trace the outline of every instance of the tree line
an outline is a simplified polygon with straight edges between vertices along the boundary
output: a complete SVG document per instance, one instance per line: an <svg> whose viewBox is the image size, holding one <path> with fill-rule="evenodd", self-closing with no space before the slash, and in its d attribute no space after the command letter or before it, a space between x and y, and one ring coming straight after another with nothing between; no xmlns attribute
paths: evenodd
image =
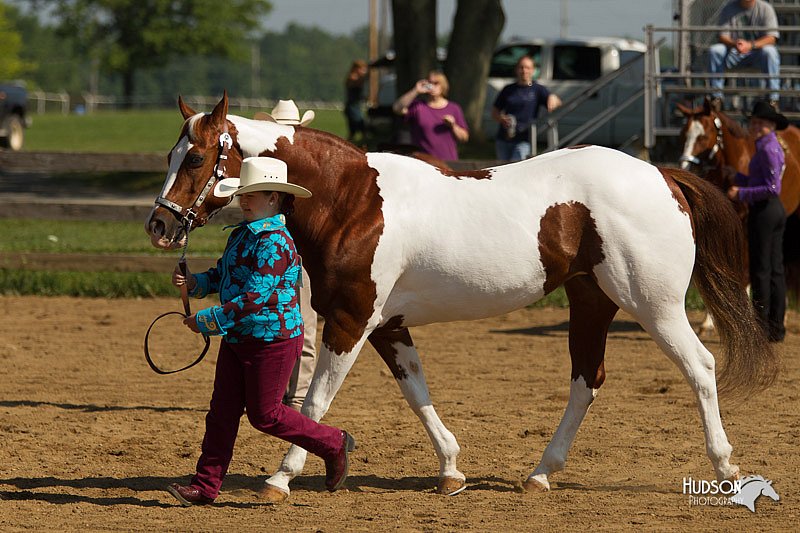
<svg viewBox="0 0 800 533"><path fill-rule="evenodd" d="M367 57L368 30L366 26L348 35L335 35L316 27L290 24L281 32L258 32L241 27L236 35L224 34L225 47L196 46L197 37L210 41L216 39L217 25L210 23L217 18L219 11L232 11L233 4L221 10L209 11L209 20L190 22L182 30L176 18L170 21L170 29L162 28L161 44L129 43L125 52L101 37L102 32L118 34L110 28L81 27L71 18L51 12L43 18L41 9L48 8L36 2L2 1L0 7L0 79L22 79L30 88L53 92L65 91L76 97L87 91L110 96L123 103L158 105L173 105L177 94L217 95L226 90L233 96L274 99L291 97L298 100L341 101L344 97L344 78L353 59ZM121 13L119 23L136 24L139 33L158 32L157 22L144 20L139 16ZM151 9L163 0L137 0L126 4L137 11ZM69 16L79 18L89 1L64 3L80 8ZM185 39L189 47L185 51L180 39ZM126 38L116 35L115 42ZM222 26L226 20L216 20Z"/></svg>
<svg viewBox="0 0 800 533"><path fill-rule="evenodd" d="M283 33L261 32L258 23L273 7L267 0L159 0L1 0L0 29L5 21L11 33L20 36L18 72L34 86L49 91L85 92L117 96L124 105L139 103L160 104L173 101L176 94L219 94L224 88L233 96L327 100L342 100L344 75L353 59L367 56L367 32L366 27L349 36L334 36L320 29L291 24ZM460 104L474 133L480 135L480 122L491 55L506 20L501 0L458 1L443 72L450 78L450 98ZM398 94L437 66L436 0L392 0L392 11Z"/></svg>

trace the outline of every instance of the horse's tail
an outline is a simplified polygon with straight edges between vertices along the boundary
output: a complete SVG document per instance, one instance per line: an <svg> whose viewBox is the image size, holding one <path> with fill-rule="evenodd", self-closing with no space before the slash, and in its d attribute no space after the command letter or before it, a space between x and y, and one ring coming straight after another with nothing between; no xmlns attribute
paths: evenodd
<svg viewBox="0 0 800 533"><path fill-rule="evenodd" d="M778 374L780 363L777 353L767 339L766 332L759 322L743 284L744 260L740 250L746 249L740 220L731 203L715 186L688 172L677 169L661 169L676 182L689 205L694 229L696 252L693 279L707 308L714 318L725 357L718 374L719 394L746 397L773 384Z"/></svg>

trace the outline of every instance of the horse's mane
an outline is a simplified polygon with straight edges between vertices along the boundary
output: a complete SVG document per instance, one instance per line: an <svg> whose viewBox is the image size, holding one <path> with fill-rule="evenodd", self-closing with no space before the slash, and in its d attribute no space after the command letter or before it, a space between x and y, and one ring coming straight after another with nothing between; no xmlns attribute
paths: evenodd
<svg viewBox="0 0 800 533"><path fill-rule="evenodd" d="M329 146L333 146L340 150L346 150L358 154L365 154L364 150L334 134L324 131L306 127L296 128L296 132L302 136L311 136L314 141Z"/></svg>
<svg viewBox="0 0 800 533"><path fill-rule="evenodd" d="M748 134L738 121L735 120L722 112L717 112L717 114L723 123L728 129L735 138L747 139L749 136Z"/></svg>

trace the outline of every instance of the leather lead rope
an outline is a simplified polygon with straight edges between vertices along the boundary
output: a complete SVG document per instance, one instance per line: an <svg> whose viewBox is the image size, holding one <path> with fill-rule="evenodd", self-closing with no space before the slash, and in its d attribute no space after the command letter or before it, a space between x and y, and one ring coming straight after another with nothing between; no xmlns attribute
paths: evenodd
<svg viewBox="0 0 800 533"><path fill-rule="evenodd" d="M162 318L171 315L179 315L185 318L191 316L191 309L189 301L187 282L181 286L181 299L183 304L184 312L173 311L161 314L154 320L148 328L144 340L144 353L147 363L154 372L161 375L168 375L186 370L200 363L207 353L210 346L210 337L203 335L205 345L199 356L191 363L179 369L167 371L160 369L153 361L150 355L149 344L149 335L154 325ZM187 270L185 257L182 257L178 264L182 274L186 277Z"/></svg>

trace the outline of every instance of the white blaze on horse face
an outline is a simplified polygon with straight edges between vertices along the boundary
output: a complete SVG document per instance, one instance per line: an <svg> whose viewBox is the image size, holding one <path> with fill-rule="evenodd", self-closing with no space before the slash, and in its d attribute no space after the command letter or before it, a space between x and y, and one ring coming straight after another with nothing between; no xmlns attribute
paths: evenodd
<svg viewBox="0 0 800 533"><path fill-rule="evenodd" d="M188 137L184 135L178 142L171 152L170 155L170 164L165 182L160 195L161 198L167 198L167 196L175 182L179 171L188 152L194 145L190 142Z"/></svg>
<svg viewBox="0 0 800 533"><path fill-rule="evenodd" d="M689 159L694 157L693 153L695 145L699 137L705 133L705 131L701 123L696 120L691 120L690 124L686 132L686 139L683 152L681 159L680 167L685 170L689 168Z"/></svg>
<svg viewBox="0 0 800 533"><path fill-rule="evenodd" d="M277 143L280 138L286 138L290 144L294 144L294 139L295 127L262 120L253 120L233 115L228 115L227 119L234 124L238 132L237 140L244 156L245 157L257 156L267 151L275 151L277 148Z"/></svg>

